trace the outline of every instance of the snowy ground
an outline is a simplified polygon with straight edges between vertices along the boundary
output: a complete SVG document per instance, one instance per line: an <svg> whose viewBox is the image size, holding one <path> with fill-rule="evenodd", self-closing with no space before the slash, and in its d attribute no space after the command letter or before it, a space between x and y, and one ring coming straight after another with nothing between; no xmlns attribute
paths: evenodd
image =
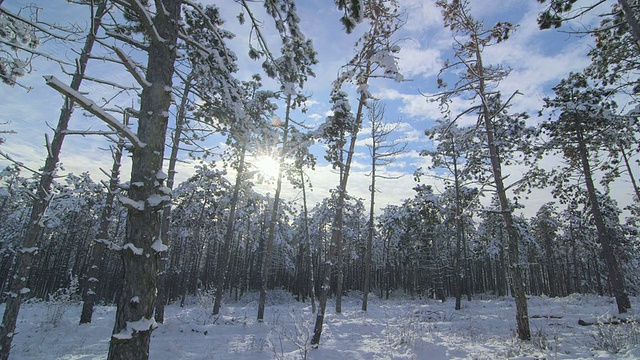
<svg viewBox="0 0 640 360"><path fill-rule="evenodd" d="M220 317L211 317L212 298L204 296L191 299L188 306L169 305L166 309L165 323L153 332L150 358L154 360L199 359L325 359L548 359L636 359L640 358L640 324L632 321L619 325L580 326L577 320L608 321L616 314L615 304L612 298L583 295L557 299L532 297L528 303L531 318L532 342L519 342L515 336L515 305L511 298L477 299L471 302L463 301L463 309L455 312L453 300L442 303L431 300L413 300L402 298L385 301L370 296L369 312L360 311L360 298L354 293L343 300L343 313L337 316L333 311L334 302L329 302L320 347L312 350L308 345L315 319L309 304L297 303L287 292L270 292L264 323L256 323L257 295L251 294L238 302L226 301ZM12 359L50 359L85 360L106 358L108 343L114 320L115 307L97 306L92 325L78 325L81 305L41 303L23 304L18 322L18 332L13 342ZM632 298L632 312L627 318L631 320L640 318L640 304L637 298Z"/></svg>

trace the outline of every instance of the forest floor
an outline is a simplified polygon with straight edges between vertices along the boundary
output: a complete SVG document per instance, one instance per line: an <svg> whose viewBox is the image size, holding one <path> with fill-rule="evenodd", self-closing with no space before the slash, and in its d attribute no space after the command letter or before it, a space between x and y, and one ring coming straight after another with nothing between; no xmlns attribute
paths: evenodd
<svg viewBox="0 0 640 360"><path fill-rule="evenodd" d="M453 298L445 302L396 296L389 300L383 300L371 295L368 312L361 312L361 299L356 292L343 298L343 314L335 315L333 301L329 302L319 349L311 349L309 344L315 319L309 303L297 303L289 293L273 290L268 296L264 323L256 322L257 294L249 294L238 301L227 300L223 305L222 315L211 317L212 298L205 295L191 298L183 308L173 303L166 308L165 322L152 333L150 356L151 360L202 359L341 359L574 359L594 358L603 359L640 359L640 323L639 298L632 297L632 311L621 324L607 324L618 317L613 298L577 294L564 298L530 297L529 310L532 340L525 342L518 341L515 335L515 304L512 298L478 297L470 302L463 300L462 310L455 311ZM82 360L106 358L115 312L114 306L96 306L92 324L78 325L82 304L70 302L33 302L24 304L21 310L13 343L12 359L53 359ZM580 320L595 324L587 326L578 325Z"/></svg>

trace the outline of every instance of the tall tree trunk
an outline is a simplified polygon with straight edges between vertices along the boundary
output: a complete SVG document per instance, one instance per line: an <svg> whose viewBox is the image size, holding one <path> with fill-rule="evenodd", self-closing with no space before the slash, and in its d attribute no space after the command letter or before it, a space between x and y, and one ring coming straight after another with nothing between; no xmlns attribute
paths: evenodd
<svg viewBox="0 0 640 360"><path fill-rule="evenodd" d="M474 283L472 280L473 273L470 268L470 262L468 256L467 250L468 248L466 240L465 230L464 223L464 218L461 229L462 235L463 254L464 264L464 268L463 272L464 276L464 284L465 290L467 297L467 301L472 301L471 293L474 289Z"/></svg>
<svg viewBox="0 0 640 360"><path fill-rule="evenodd" d="M558 296L558 281L556 277L556 273L554 257L552 246L552 239L545 226L543 233L545 237L544 239L544 243L545 259L547 278L549 285L549 296L554 297Z"/></svg>
<svg viewBox="0 0 640 360"><path fill-rule="evenodd" d="M341 313L342 271L342 258L340 249L342 245L343 227L343 211L345 200L349 174L357 136L362 120L364 105L367 96L362 92L359 101L356 119L350 141L350 146L347 155L347 159L340 180L340 185L338 191L338 197L336 207L336 211L332 225L331 243L335 246L335 255L337 258L337 264L338 280L336 292L336 313ZM314 329L314 335L312 336L311 345L317 347L320 341L328 292L332 269L331 250L325 263L325 272L320 298L320 308L317 314Z"/></svg>
<svg viewBox="0 0 640 360"><path fill-rule="evenodd" d="M275 237L276 225L278 221L279 203L282 184L282 176L284 161L288 151L288 138L290 114L292 103L292 97L288 94L287 101L283 137L281 150L279 156L276 189L274 196L274 201L271 213L271 221L269 225L268 237L266 242L262 261L261 274L261 281L257 321L263 321L264 317L264 311L266 300L266 292L268 283L269 267L271 260L271 253L273 244Z"/></svg>
<svg viewBox="0 0 640 360"><path fill-rule="evenodd" d="M61 111L56 129L51 144L47 144L48 151L36 193L36 199L32 206L29 220L22 245L16 252L16 260L13 280L12 280L0 329L0 360L8 359L14 334L21 303L22 297L31 291L26 287L32 262L38 251L37 247L41 241L44 226L43 221L44 215L51 199L51 188L68 124L74 109L74 102L67 97ZM106 8L106 2L102 2L91 17L93 26L88 34L81 54L77 62L77 66L70 85L73 90L78 90L83 79L91 51L95 42L97 32Z"/></svg>
<svg viewBox="0 0 640 360"><path fill-rule="evenodd" d="M99 231L96 237L92 252L89 270L87 276L87 284L85 293L83 295L83 304L80 321L80 324L91 323L96 297L96 291L99 280L100 267L103 263L105 245L110 241L109 228L111 224L111 219L113 211L113 205L119 181L121 163L125 142L122 137L113 151L113 162L108 185L104 208L101 217ZM128 114L125 109L125 117L124 126L128 125Z"/></svg>
<svg viewBox="0 0 640 360"><path fill-rule="evenodd" d="M530 340L531 336L530 331L527 302L524 286L522 271L519 259L519 252L518 247L519 235L513 223L512 211L508 202L504 185L498 151L493 138L493 126L490 119L485 118L485 123L487 130L489 141L489 147L494 179L499 200L504 224L507 231L508 249L509 269L513 291L513 295L516 303L516 313L517 331L519 339L524 340Z"/></svg>
<svg viewBox="0 0 640 360"><path fill-rule="evenodd" d="M185 82L185 86L179 109L176 118L176 126L172 138L172 144L167 171L167 177L166 186L169 190L173 189L175 178L177 161L186 114L186 107L191 88L192 77L188 76ZM168 251L164 251L160 253L157 280L157 295L155 313L155 321L159 323L164 323L164 311L167 301L166 274L168 266ZM161 227L161 235L162 243L168 248L171 244L169 233L172 216L172 206L171 202L167 202L162 210Z"/></svg>
<svg viewBox="0 0 640 360"><path fill-rule="evenodd" d="M305 245L308 256L310 278L309 279L309 293L312 306L312 313L316 312L315 294L314 265L309 232L308 213L307 199L304 172L300 169L301 182L303 198L303 213L304 219L303 223L304 229L304 237Z"/></svg>
<svg viewBox="0 0 640 360"><path fill-rule="evenodd" d="M372 148L372 165L371 176L372 178L370 186L370 205L367 240L366 250L363 269L364 273L363 296L361 311L367 311L368 300L368 296L370 285L371 272L372 250L372 246L375 228L374 218L375 196L376 164L376 145L374 141Z"/></svg>
<svg viewBox="0 0 640 360"><path fill-rule="evenodd" d="M221 251L218 252L216 275L216 286L214 304L212 315L218 315L220 310L222 298L224 293L224 287L227 271L228 262L230 254L229 253L230 246L233 238L236 216L236 210L239 197L239 191L242 184L242 177L244 176L245 166L246 144L243 144L241 149L239 162L234 189L230 206L224 242Z"/></svg>
<svg viewBox="0 0 640 360"><path fill-rule="evenodd" d="M140 100L140 114L137 133L138 139L146 145L133 151L129 196L130 201L139 207L129 207L127 218L126 239L121 254L124 272L123 287L117 303L116 319L110 343L108 360L148 359L151 333L157 326L153 317L156 298L156 281L158 266L158 256L163 246L160 236L162 207L170 200L170 191L162 185L167 176L162 171L165 138L172 95L172 81L182 0L158 0L155 4L163 6L164 10L156 12L151 25L157 34L149 34L148 59L146 78L148 85L143 88ZM158 204L155 200L159 195L163 200Z"/></svg>
<svg viewBox="0 0 640 360"><path fill-rule="evenodd" d="M582 132L578 131L577 137L578 141L578 146L590 204L593 217L596 226L599 242L601 243L603 256L608 269L609 280L615 297L619 313L626 313L631 307L630 301L625 289L625 284L623 275L620 269L614 249L614 243L615 239L611 239L602 214L594 184L589 161L588 153Z"/></svg>
<svg viewBox="0 0 640 360"><path fill-rule="evenodd" d="M485 81L484 67L481 54L480 46L476 41L476 47L475 51L477 63L476 66L479 83L478 93L483 102L482 105L482 115L486 131L491 165L502 217L507 232L509 267L514 298L516 305L516 313L517 333L520 340L530 340L531 336L529 322L527 302L522 274L522 269L520 264L518 247L519 235L514 225L513 220L512 210L506 195L506 189L504 184L498 147L494 138L495 130L493 122L493 116L489 107L487 96Z"/></svg>
<svg viewBox="0 0 640 360"><path fill-rule="evenodd" d="M455 262L454 266L455 268L455 310L461 310L461 303L463 280L461 277L461 251L463 236L463 221L461 207L460 180L458 170L458 155L456 152L455 142L452 138L453 154L452 160L453 160L454 179L455 201L455 217L456 239Z"/></svg>

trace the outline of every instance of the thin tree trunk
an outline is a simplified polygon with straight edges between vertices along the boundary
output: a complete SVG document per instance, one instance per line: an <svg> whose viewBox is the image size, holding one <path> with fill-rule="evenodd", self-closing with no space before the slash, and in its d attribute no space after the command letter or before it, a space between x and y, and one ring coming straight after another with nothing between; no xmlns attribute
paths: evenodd
<svg viewBox="0 0 640 360"><path fill-rule="evenodd" d="M472 279L473 274L470 268L469 257L468 259L467 249L468 247L466 241L465 229L463 220L461 229L462 235L463 248L464 268L464 272L463 272L465 280L464 282L465 290L467 297L467 301L472 301L471 293L474 289L474 283Z"/></svg>
<svg viewBox="0 0 640 360"><path fill-rule="evenodd" d="M172 143L167 172L168 170L166 186L169 190L173 189L175 178L177 161L186 114L186 107L191 87L192 78L189 76L186 81L180 105L176 119L176 127L172 139ZM168 266L168 251L165 251L160 254L159 263L159 269L157 279L157 295L155 313L155 321L159 323L164 323L164 311L167 301L166 274ZM169 232L172 216L172 204L169 202L164 205L162 213L161 238L164 245L168 248L171 244L171 240L169 236Z"/></svg>
<svg viewBox="0 0 640 360"><path fill-rule="evenodd" d="M96 297L96 291L99 280L99 271L103 261L105 246L105 242L108 242L110 238L109 231L113 209L113 205L119 181L121 162L125 143L123 138L121 138L113 151L113 162L103 212L101 216L100 227L93 248L91 258L91 264L87 276L87 285L83 300L83 305L81 313L80 324L91 323ZM124 124L128 126L128 115L125 111L125 117Z"/></svg>
<svg viewBox="0 0 640 360"><path fill-rule="evenodd" d="M16 253L16 261L14 273L0 329L0 360L8 360L22 298L31 291L26 286L32 262L38 251L37 247L41 241L44 224L42 222L47 208L51 199L51 188L68 124L74 109L74 102L67 97L61 111L52 142L47 146L48 152L36 192L36 199L32 206L29 220L21 248ZM95 42L97 32L106 7L105 1L97 8L92 21L93 26L87 37L70 85L73 90L78 90L83 79L91 51Z"/></svg>
<svg viewBox="0 0 640 360"><path fill-rule="evenodd" d="M331 242L335 247L335 254L337 258L338 278L336 301L336 313L341 313L342 272L341 268L342 264L340 247L342 246L343 226L343 211L349 174L357 136L362 120L365 98L364 92L360 97L356 119L352 133L349 150L347 153L347 158L340 181L339 193L336 206L336 211L332 225L332 231ZM328 292L332 268L331 255L331 251L327 258L325 272L320 298L320 307L314 327L314 334L311 341L311 345L317 347L320 341Z"/></svg>
<svg viewBox="0 0 640 360"><path fill-rule="evenodd" d="M316 313L315 292L315 287L313 259L309 232L308 215L307 199L304 172L300 169L301 182L303 198L303 213L304 219L303 223L304 227L304 238L306 249L308 255L310 278L310 289L309 293L312 306L312 313Z"/></svg>
<svg viewBox="0 0 640 360"><path fill-rule="evenodd" d="M558 282L556 276L556 272L552 246L552 240L545 226L545 230L543 232L545 237L544 241L545 259L546 266L547 278L549 285L549 296L554 297L558 296Z"/></svg>
<svg viewBox="0 0 640 360"><path fill-rule="evenodd" d="M461 279L461 252L463 233L463 223L461 207L460 180L458 170L458 156L455 145L455 140L452 138L453 154L453 161L455 196L455 216L456 238L455 263L455 310L461 310L461 296L463 283L463 279Z"/></svg>
<svg viewBox="0 0 640 360"><path fill-rule="evenodd" d="M228 217L224 243L221 250L218 254L216 277L216 287L213 311L212 315L218 315L220 310L222 298L224 293L224 286L227 272L228 260L230 255L229 252L230 246L233 238L236 216L236 210L239 197L239 191L242 184L242 177L244 176L245 166L246 144L243 144L241 149L239 163L232 197Z"/></svg>
<svg viewBox="0 0 640 360"><path fill-rule="evenodd" d="M162 173L162 167L166 132L172 96L172 81L182 0L158 0L156 5L162 5L165 10L155 13L152 25L158 35L151 34L148 49L148 60L146 78L148 85L143 88L140 100L140 115L138 124L137 137L146 146L136 148L132 155L131 185L128 196L131 201L143 206L129 208L127 219L126 238L121 255L123 262L123 287L117 303L116 318L109 349L108 360L148 359L151 333L157 326L153 317L153 313L155 308L159 251L163 250L159 235L162 223L161 211L166 201L170 201L170 191L162 185L167 176ZM151 199L158 196L163 199L159 204Z"/></svg>
<svg viewBox="0 0 640 360"><path fill-rule="evenodd" d="M482 99L482 114L486 131L490 158L496 191L501 208L501 212L505 227L507 231L509 266L509 270L511 277L514 297L516 305L516 313L517 333L520 340L530 340L531 336L529 322L527 302L519 257L518 243L519 235L513 223L512 210L508 202L505 186L503 180L499 151L494 138L495 131L493 123L493 117L487 103L487 98L484 73L484 67L482 60L480 46L476 43L476 48L475 50L477 62L476 67L478 74L479 84L478 93Z"/></svg>
<svg viewBox="0 0 640 360"><path fill-rule="evenodd" d="M291 95L288 95L281 151L279 155L277 180L273 206L271 213L271 221L269 225L269 230L262 262L261 273L261 281L257 321L263 321L264 317L264 312L266 300L266 292L268 283L269 267L271 259L271 253L273 244L275 237L276 225L278 221L279 203L282 184L282 175L285 157L287 153L289 125L291 105L292 100Z"/></svg>
<svg viewBox="0 0 640 360"><path fill-rule="evenodd" d="M619 313L626 313L631 307L630 301L625 289L625 285L624 278L619 266L614 250L614 239L610 239L610 235L601 212L589 162L588 153L583 135L579 130L577 135L578 141L578 147L582 164L587 190L593 218L596 226L599 242L601 243L603 256L608 269L609 279L616 301Z"/></svg>
<svg viewBox="0 0 640 360"><path fill-rule="evenodd" d="M371 264L372 254L372 246L375 228L374 219L375 195L376 165L376 155L377 147L375 141L375 136L373 136L372 154L372 163L370 191L370 205L367 240L366 251L364 262L364 281L363 292L362 311L367 311L369 287L370 287ZM374 135L375 127L372 122L372 135Z"/></svg>

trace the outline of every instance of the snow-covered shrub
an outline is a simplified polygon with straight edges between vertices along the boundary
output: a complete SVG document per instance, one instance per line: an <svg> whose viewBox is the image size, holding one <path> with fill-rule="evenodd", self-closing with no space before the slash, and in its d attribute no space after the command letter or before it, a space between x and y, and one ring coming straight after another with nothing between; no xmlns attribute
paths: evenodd
<svg viewBox="0 0 640 360"><path fill-rule="evenodd" d="M415 317L399 317L397 320L397 324L391 324L387 322L385 333L387 345L393 348L412 346L419 337L419 336L429 332L428 328L428 324L424 323Z"/></svg>
<svg viewBox="0 0 640 360"><path fill-rule="evenodd" d="M290 323L277 324L273 327L268 340L271 348L274 354L274 359L283 359L298 358L306 360L308 356L308 353L311 348L310 342L312 337L312 322L302 314L290 313Z"/></svg>
<svg viewBox="0 0 640 360"><path fill-rule="evenodd" d="M538 349L543 351L550 350L551 345L549 343L549 335L545 329L541 328L536 328L531 335L531 342L534 347Z"/></svg>
<svg viewBox="0 0 640 360"><path fill-rule="evenodd" d="M617 354L624 350L640 344L640 324L638 324L638 319L631 319L625 322L599 321L596 323L597 331L592 335L594 340L594 350L603 350L613 354Z"/></svg>
<svg viewBox="0 0 640 360"><path fill-rule="evenodd" d="M69 285L65 288L61 288L52 294L48 294L47 309L44 322L54 327L59 326L61 320L66 312L75 304L80 300L79 293L79 282L77 276L71 276Z"/></svg>

